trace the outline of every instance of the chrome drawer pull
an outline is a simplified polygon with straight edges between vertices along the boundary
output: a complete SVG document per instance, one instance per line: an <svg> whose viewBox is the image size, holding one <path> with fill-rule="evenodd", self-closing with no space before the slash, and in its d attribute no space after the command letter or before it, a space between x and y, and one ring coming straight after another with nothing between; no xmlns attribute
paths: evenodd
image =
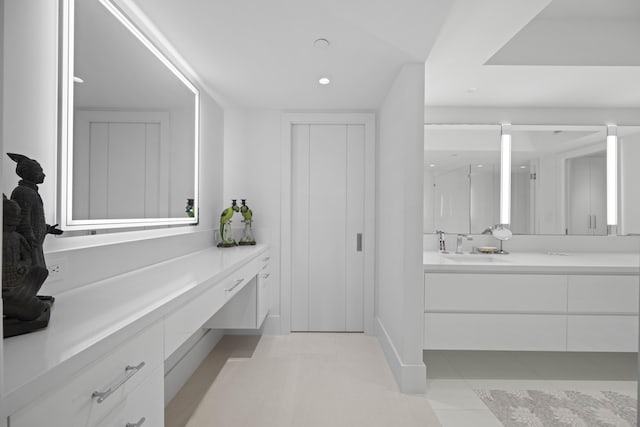
<svg viewBox="0 0 640 427"><path fill-rule="evenodd" d="M96 398L97 403L102 403L112 394L123 385L146 365L144 361L136 366L126 366L125 371L125 375L118 383L104 391L105 392L94 391L91 396L92 398Z"/></svg>
<svg viewBox="0 0 640 427"><path fill-rule="evenodd" d="M265 279L268 278L270 275L270 273L267 273L261 276L264 280Z"/></svg>
<svg viewBox="0 0 640 427"><path fill-rule="evenodd" d="M268 256L264 258L261 260L264 262L266 262L270 260L270 257Z"/></svg>
<svg viewBox="0 0 640 427"><path fill-rule="evenodd" d="M143 417L136 423L127 423L125 427L138 427L142 426L142 424L147 420L145 419L147 418Z"/></svg>
<svg viewBox="0 0 640 427"><path fill-rule="evenodd" d="M238 286L244 281L244 278L240 278L242 279L237 279L234 283L234 285L230 288L225 289L225 292L230 292Z"/></svg>

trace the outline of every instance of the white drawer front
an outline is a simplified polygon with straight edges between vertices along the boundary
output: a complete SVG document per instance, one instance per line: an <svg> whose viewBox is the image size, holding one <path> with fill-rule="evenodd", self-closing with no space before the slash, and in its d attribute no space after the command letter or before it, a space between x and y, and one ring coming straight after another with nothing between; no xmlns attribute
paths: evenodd
<svg viewBox="0 0 640 427"><path fill-rule="evenodd" d="M594 316L570 315L568 319L568 328L567 351L574 351L620 352L638 352L638 316L610 316L598 315Z"/></svg>
<svg viewBox="0 0 640 427"><path fill-rule="evenodd" d="M91 427L95 426L124 401L127 395L147 378L157 368L163 368L162 349L162 324L157 324L142 332L101 359L83 369L65 385L12 415L10 419L12 427L33 427L37 426L58 427ZM95 391L104 392L110 389L115 390L101 403L91 396ZM144 366L136 371L125 372L126 366L137 366L144 362ZM116 387L127 377L127 381L119 387Z"/></svg>
<svg viewBox="0 0 640 427"><path fill-rule="evenodd" d="M137 427L152 427L164 425L164 370L161 368L156 368L149 378L127 396L125 401L111 412L98 427L124 427L128 425L133 425Z"/></svg>
<svg viewBox="0 0 640 427"><path fill-rule="evenodd" d="M250 282L252 278L256 276L262 267L261 259L254 259L229 276L224 282L225 291L226 291L228 300L240 291Z"/></svg>
<svg viewBox="0 0 640 427"><path fill-rule="evenodd" d="M271 291L271 284L272 280L271 277L272 271L269 253L268 252L263 256L261 257L262 265L257 278L257 328L260 328L270 309Z"/></svg>
<svg viewBox="0 0 640 427"><path fill-rule="evenodd" d="M164 357L167 358L181 345L190 337L216 312L227 302L228 297L223 284L217 284L177 309L172 313L165 317L164 322L164 331L165 335L164 344Z"/></svg>
<svg viewBox="0 0 640 427"><path fill-rule="evenodd" d="M424 349L480 350L561 351L566 350L566 316L562 315L491 314L470 314L426 313L425 318L425 326Z"/></svg>
<svg viewBox="0 0 640 427"><path fill-rule="evenodd" d="M270 309L269 305L270 297L270 286L271 280L269 275L270 273L265 274L258 277L257 286L257 317L256 315L257 322L256 327L260 328L265 319L268 314Z"/></svg>
<svg viewBox="0 0 640 427"><path fill-rule="evenodd" d="M229 301L249 284L260 268L260 259L254 259L221 281L188 302L174 312L165 317L164 321L165 327L165 346L164 351L165 359L171 354L201 327Z"/></svg>
<svg viewBox="0 0 640 427"><path fill-rule="evenodd" d="M634 314L638 313L639 293L639 279L635 276L588 276L577 275L568 277L568 307L569 313L611 313Z"/></svg>
<svg viewBox="0 0 640 427"><path fill-rule="evenodd" d="M503 275L483 274L425 274L425 311L432 311L508 312L522 311L527 312L543 312L562 313L566 312L566 276L558 275L525 275L507 274Z"/></svg>

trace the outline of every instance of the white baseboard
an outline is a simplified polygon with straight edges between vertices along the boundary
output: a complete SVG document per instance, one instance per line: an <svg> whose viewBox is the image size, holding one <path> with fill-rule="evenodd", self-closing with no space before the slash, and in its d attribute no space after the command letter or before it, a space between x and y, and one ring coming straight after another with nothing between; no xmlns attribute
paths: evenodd
<svg viewBox="0 0 640 427"><path fill-rule="evenodd" d="M224 335L223 330L207 330L201 337L194 336L196 343L188 341L165 361L165 377L164 382L165 406L171 401Z"/></svg>
<svg viewBox="0 0 640 427"><path fill-rule="evenodd" d="M263 325L263 335L280 335L284 334L281 329L281 315L268 315Z"/></svg>
<svg viewBox="0 0 640 427"><path fill-rule="evenodd" d="M409 394L421 394L426 392L426 367L424 363L416 364L407 364L403 363L400 355L380 319L377 316L375 320L376 334L377 336L392 372L402 392Z"/></svg>

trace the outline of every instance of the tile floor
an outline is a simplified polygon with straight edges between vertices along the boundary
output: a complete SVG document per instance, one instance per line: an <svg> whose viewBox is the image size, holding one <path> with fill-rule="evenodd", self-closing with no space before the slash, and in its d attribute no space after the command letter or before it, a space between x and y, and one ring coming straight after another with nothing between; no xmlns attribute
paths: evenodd
<svg viewBox="0 0 640 427"><path fill-rule="evenodd" d="M376 338L359 334L297 333L286 336L225 336L167 407L165 413L165 426L170 427L303 427L326 426L473 427L498 427L502 426L473 390L477 389L614 390L636 397L637 354L461 351L424 351L424 361L427 366L428 388L426 395L405 395L400 393Z"/></svg>
<svg viewBox="0 0 640 427"><path fill-rule="evenodd" d="M476 394L473 389L506 389L576 390L580 391L597 390L609 390L616 391L636 397L637 391L637 355L629 353L577 353L521 352L459 351L424 351L424 361L427 366L428 386L426 397L443 427L502 427L501 423L497 420Z"/></svg>
<svg viewBox="0 0 640 427"><path fill-rule="evenodd" d="M359 334L296 333L285 336L265 336L261 337L225 336L165 410L165 427L270 427L313 427L317 426L346 427L390 427L436 427L440 426L424 395L407 395L400 393L376 337Z"/></svg>

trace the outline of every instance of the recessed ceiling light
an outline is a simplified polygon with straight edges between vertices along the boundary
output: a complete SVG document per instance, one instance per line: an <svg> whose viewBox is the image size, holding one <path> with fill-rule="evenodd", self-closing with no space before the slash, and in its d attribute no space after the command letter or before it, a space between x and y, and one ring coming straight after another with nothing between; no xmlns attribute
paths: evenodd
<svg viewBox="0 0 640 427"><path fill-rule="evenodd" d="M482 164L478 164L477 167L480 168L484 167L484 165Z"/></svg>
<svg viewBox="0 0 640 427"><path fill-rule="evenodd" d="M75 76L74 75L73 80L76 83L84 83L84 80L82 78Z"/></svg>
<svg viewBox="0 0 640 427"><path fill-rule="evenodd" d="M429 167L433 167L432 168L436 166L435 164L429 164Z"/></svg>
<svg viewBox="0 0 640 427"><path fill-rule="evenodd" d="M327 39L323 38L319 38L314 41L314 47L322 49L327 48L330 46L330 42Z"/></svg>
<svg viewBox="0 0 640 427"><path fill-rule="evenodd" d="M330 84L330 79L326 77L323 77L318 80L318 83L322 85L326 85Z"/></svg>
<svg viewBox="0 0 640 427"><path fill-rule="evenodd" d="M527 166L524 165L520 166L520 169L526 169L526 167Z"/></svg>

